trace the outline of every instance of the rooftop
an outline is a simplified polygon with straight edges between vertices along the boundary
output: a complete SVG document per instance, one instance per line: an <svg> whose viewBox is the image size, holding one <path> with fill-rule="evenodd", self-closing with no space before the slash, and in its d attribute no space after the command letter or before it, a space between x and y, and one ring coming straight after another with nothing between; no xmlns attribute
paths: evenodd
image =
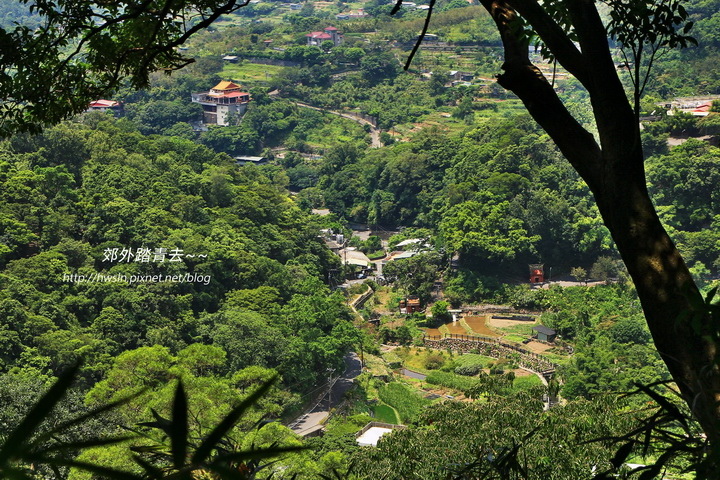
<svg viewBox="0 0 720 480"><path fill-rule="evenodd" d="M363 252L356 250L349 249L345 249L338 252L342 260L343 258L343 263L347 264L360 266L367 267L371 265L371 261Z"/></svg>
<svg viewBox="0 0 720 480"><path fill-rule="evenodd" d="M109 108L119 106L119 102L112 100L99 99L99 100L94 101L89 105L90 107L101 108Z"/></svg>
<svg viewBox="0 0 720 480"><path fill-rule="evenodd" d="M305 35L314 39L330 39L332 38L330 34L323 32L312 32L308 34Z"/></svg>
<svg viewBox="0 0 720 480"><path fill-rule="evenodd" d="M234 159L238 162L246 162L259 163L263 162L267 160L266 157L258 156L235 156Z"/></svg>
<svg viewBox="0 0 720 480"><path fill-rule="evenodd" d="M235 82L229 81L221 81L214 87L210 90L217 91L240 90L241 86L234 83Z"/></svg>
<svg viewBox="0 0 720 480"><path fill-rule="evenodd" d="M556 331L548 327L541 325L536 326L532 327L532 330L534 330L540 333L547 335L556 335Z"/></svg>
<svg viewBox="0 0 720 480"><path fill-rule="evenodd" d="M249 96L249 93L245 92L233 91L234 92L220 93L211 92L207 94L209 96L217 98L233 98L245 96Z"/></svg>
<svg viewBox="0 0 720 480"><path fill-rule="evenodd" d="M372 427L365 431L362 435L356 439L357 443L361 446L376 446L380 438L384 435L393 431L391 428L377 427Z"/></svg>
<svg viewBox="0 0 720 480"><path fill-rule="evenodd" d="M376 446L380 438L384 435L398 429L402 430L408 427L401 425L389 424L378 422L369 422L356 436L356 442L362 446Z"/></svg>

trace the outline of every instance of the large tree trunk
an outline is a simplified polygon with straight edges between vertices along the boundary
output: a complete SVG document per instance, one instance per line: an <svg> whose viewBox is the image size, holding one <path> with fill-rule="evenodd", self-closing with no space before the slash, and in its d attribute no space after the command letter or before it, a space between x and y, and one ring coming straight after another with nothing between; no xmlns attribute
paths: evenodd
<svg viewBox="0 0 720 480"><path fill-rule="evenodd" d="M594 193L600 211L636 287L655 345L688 404L711 440L720 441L720 413L717 402L720 398L720 378L716 364L716 346L710 334L717 327L710 324L710 318L701 311L694 311L689 299L691 295L698 295L697 289L681 256L660 222L646 190L644 180L618 172L612 172L602 179L603 189ZM691 320L693 316L699 321L694 326Z"/></svg>
<svg viewBox="0 0 720 480"><path fill-rule="evenodd" d="M493 18L502 36L505 52L504 73L497 78L500 85L514 92L522 101L531 115L551 137L591 189L605 223L611 234L634 282L655 344L683 396L712 442L720 444L720 373L716 364L716 345L711 339L718 328L702 311L693 312L690 296L698 297L699 293L681 256L661 224L647 191L638 121L619 79L609 50L606 31L591 0L571 0L567 2L569 17L578 35L580 50L575 46L564 32L535 0L480 0ZM529 22L560 63L581 82L589 92L599 134L600 143L572 117L542 74L529 60L527 43L518 37L513 23L519 13ZM693 323L687 314L697 314Z"/></svg>

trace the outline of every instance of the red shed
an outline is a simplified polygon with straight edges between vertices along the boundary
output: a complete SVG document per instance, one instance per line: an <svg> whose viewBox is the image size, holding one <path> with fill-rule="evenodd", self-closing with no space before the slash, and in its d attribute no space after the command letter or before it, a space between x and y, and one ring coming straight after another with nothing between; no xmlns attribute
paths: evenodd
<svg viewBox="0 0 720 480"><path fill-rule="evenodd" d="M544 264L530 264L529 269L530 271L529 280L531 284L540 283L544 283Z"/></svg>

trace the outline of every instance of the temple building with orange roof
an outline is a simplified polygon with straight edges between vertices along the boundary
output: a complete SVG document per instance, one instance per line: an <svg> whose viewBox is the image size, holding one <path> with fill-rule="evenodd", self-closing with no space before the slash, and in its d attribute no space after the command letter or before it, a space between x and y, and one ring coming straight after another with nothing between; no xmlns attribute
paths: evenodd
<svg viewBox="0 0 720 480"><path fill-rule="evenodd" d="M222 81L207 92L195 93L192 94L192 102L201 104L203 108L203 122L207 124L215 124L225 126L230 125L230 117L234 115L238 117L244 114L250 101L250 94L243 91L242 87L230 81Z"/></svg>

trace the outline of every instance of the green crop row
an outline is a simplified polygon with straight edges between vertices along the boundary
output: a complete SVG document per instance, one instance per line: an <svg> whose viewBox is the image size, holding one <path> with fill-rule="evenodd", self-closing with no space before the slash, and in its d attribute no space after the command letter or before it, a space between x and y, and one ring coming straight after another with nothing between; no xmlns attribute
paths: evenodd
<svg viewBox="0 0 720 480"><path fill-rule="evenodd" d="M424 406L428 405L430 401L424 398L406 386L400 383L390 383L382 386L379 390L379 396L382 401L395 408L400 417L400 422L407 423L414 421L418 416Z"/></svg>

